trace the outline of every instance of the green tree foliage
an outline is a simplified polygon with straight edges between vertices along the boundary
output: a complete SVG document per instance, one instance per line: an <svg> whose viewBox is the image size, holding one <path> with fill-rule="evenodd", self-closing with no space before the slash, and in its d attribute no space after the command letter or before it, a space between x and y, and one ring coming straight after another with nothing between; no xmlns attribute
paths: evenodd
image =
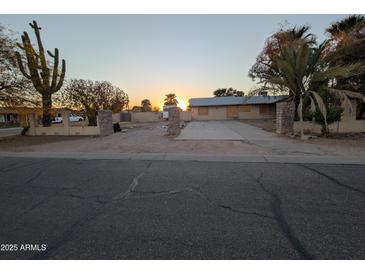
<svg viewBox="0 0 365 274"><path fill-rule="evenodd" d="M168 93L170 94L166 94L165 97L164 101L164 105L174 105L176 106L178 104L177 97L174 93Z"/></svg>
<svg viewBox="0 0 365 274"><path fill-rule="evenodd" d="M244 96L244 92L243 91L239 91L235 89L231 88L222 88L215 90L213 93L215 97L232 96L240 97Z"/></svg>
<svg viewBox="0 0 365 274"><path fill-rule="evenodd" d="M333 67L345 65L348 65L355 62L365 62L365 17L361 15L352 15L332 24L326 31L330 37L326 54L332 58L329 66ZM345 89L361 93L365 96L365 73L344 79L336 79L335 86L338 89ZM360 116L365 111L364 104L362 104L357 108L358 112L357 115Z"/></svg>
<svg viewBox="0 0 365 274"><path fill-rule="evenodd" d="M303 121L303 112L308 106L313 113L316 109L323 115L326 132L328 132L327 115L327 110L326 103L320 94L324 92L333 93L349 104L349 97L358 98L365 102L365 97L358 93L349 90L339 89L333 84L334 80L346 79L360 75L365 72L365 64L361 62L331 66L329 65L332 60L332 56L326 55L329 41L324 41L321 45L316 46L314 36L308 33L309 27L301 27L298 29L294 28L289 31L280 31L272 36L268 41L264 51L260 54L259 59L265 58L265 63L259 62L254 65L250 72L251 78L257 77L264 86L269 86L273 90L281 91L285 90L297 104L298 115L301 122ZM302 129L300 134L304 135Z"/></svg>
<svg viewBox="0 0 365 274"><path fill-rule="evenodd" d="M344 109L338 106L331 106L326 108L327 110L326 120L321 113L317 108L312 115L316 123L320 124L322 127L322 134L327 136L329 132L327 126L335 122L341 121L341 117Z"/></svg>
<svg viewBox="0 0 365 274"><path fill-rule="evenodd" d="M152 108L151 103L149 99L145 99L141 101L141 108L142 112L148 112L152 111Z"/></svg>
<svg viewBox="0 0 365 274"><path fill-rule="evenodd" d="M90 126L95 126L97 123L96 116L98 110L114 110L114 112L120 111L127 106L129 101L128 96L124 91L108 82L104 81L101 82L81 79L71 79L61 91L58 97L59 102L64 105L71 108L83 109L86 113Z"/></svg>
<svg viewBox="0 0 365 274"><path fill-rule="evenodd" d="M23 60L22 55L18 52L16 52L17 62L22 74L31 81L36 91L40 93L42 97L42 103L43 113L42 122L43 126L51 126L52 95L62 87L66 71L66 63L64 59L62 59L62 67L59 73L59 50L55 48L54 52L47 51L48 55L52 58L52 62L46 59L45 52L41 39L40 32L41 28L38 26L36 21L32 21L34 22L29 24L34 31L37 41L38 47L38 51L36 51L31 42L28 33L25 31L21 37L22 39L22 44L18 44L18 46L24 53L26 57L26 61Z"/></svg>
<svg viewBox="0 0 365 274"><path fill-rule="evenodd" d="M310 27L306 26L299 26L301 27L282 28L278 31L269 37L265 42L264 48L257 57L255 64L251 68L248 75L252 80L256 81L263 86L264 89L268 89L275 93L275 92L279 92L281 94L285 91L288 95L289 90L283 87L278 84L274 83L268 80L274 75L278 75L279 73L278 68L273 65L273 60L280 55L281 49L286 46L291 45L295 49L299 47L303 44L306 44L310 47L316 45L316 39L314 35L309 32Z"/></svg>
<svg viewBox="0 0 365 274"><path fill-rule="evenodd" d="M160 112L161 110L159 109L161 108L156 106L152 108L154 109L151 111L156 112Z"/></svg>
<svg viewBox="0 0 365 274"><path fill-rule="evenodd" d="M348 97L358 97L365 101L365 96L346 90L339 90L330 86L330 83L335 77L342 78L350 77L362 73L365 69L365 64L361 63L355 63L345 66L329 67L326 59L322 58L327 42L326 41L317 47L310 47L308 43L303 43L299 45L288 45L281 48L280 54L273 58L272 66L275 67L276 73L266 79L274 86L287 89L292 98L299 98L298 113L301 122L303 121L304 99L309 99L311 110L318 109L324 118L327 133L328 129L326 121L327 113L326 105L318 91L324 91L333 92L345 100L349 101Z"/></svg>

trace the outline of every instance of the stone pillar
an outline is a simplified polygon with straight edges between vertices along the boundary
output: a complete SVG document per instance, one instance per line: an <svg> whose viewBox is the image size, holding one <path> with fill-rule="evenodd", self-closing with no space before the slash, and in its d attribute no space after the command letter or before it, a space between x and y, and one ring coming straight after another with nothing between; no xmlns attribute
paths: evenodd
<svg viewBox="0 0 365 274"><path fill-rule="evenodd" d="M25 127L28 126L27 115L25 114L19 114L19 122L21 127Z"/></svg>
<svg viewBox="0 0 365 274"><path fill-rule="evenodd" d="M178 107L168 108L168 135L176 136L180 134L181 129L180 128L180 110Z"/></svg>
<svg viewBox="0 0 365 274"><path fill-rule="evenodd" d="M71 112L68 110L62 110L61 114L62 116L63 131L63 135L67 136L70 135L70 120L69 120Z"/></svg>
<svg viewBox="0 0 365 274"><path fill-rule="evenodd" d="M34 113L28 113L27 116L28 116L29 124L29 130L27 131L27 135L29 135L34 136L36 133L36 114Z"/></svg>
<svg viewBox="0 0 365 274"><path fill-rule="evenodd" d="M100 129L100 135L106 136L104 135L109 135L113 134L112 112L111 110L99 110L97 114L97 124Z"/></svg>
<svg viewBox="0 0 365 274"><path fill-rule="evenodd" d="M276 104L276 132L279 134L284 134L291 133L293 132L293 128L295 115L295 105L294 101L286 101L284 102L280 102Z"/></svg>

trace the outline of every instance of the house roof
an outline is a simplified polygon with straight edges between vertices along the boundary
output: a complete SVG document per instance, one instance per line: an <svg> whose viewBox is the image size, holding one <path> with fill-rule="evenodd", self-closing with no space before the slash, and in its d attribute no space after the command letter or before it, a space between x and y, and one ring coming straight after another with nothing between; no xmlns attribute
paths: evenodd
<svg viewBox="0 0 365 274"><path fill-rule="evenodd" d="M0 114L16 114L35 113L42 113L42 108L38 107L0 107ZM69 108L53 108L50 110L56 112L66 109L64 110L69 110L73 112L75 112L75 111Z"/></svg>
<svg viewBox="0 0 365 274"><path fill-rule="evenodd" d="M191 107L204 106L214 106L235 105L244 105L267 104L272 104L283 100L289 97L287 96L246 96L240 97L230 96L226 96L224 97L220 97L198 98L192 98L188 101Z"/></svg>

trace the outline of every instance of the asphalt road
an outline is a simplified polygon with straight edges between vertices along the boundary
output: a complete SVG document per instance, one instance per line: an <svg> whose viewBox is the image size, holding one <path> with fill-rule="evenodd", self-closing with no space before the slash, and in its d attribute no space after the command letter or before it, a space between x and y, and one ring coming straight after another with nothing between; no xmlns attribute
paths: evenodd
<svg viewBox="0 0 365 274"><path fill-rule="evenodd" d="M0 241L3 250L0 254L0 259L365 259L365 166L357 165L204 162L184 161L91 160L15 158L0 158Z"/></svg>

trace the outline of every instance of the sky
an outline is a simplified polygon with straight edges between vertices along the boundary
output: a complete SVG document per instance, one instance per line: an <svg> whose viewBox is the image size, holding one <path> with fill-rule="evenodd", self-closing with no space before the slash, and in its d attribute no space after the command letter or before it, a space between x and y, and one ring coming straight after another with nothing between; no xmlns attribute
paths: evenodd
<svg viewBox="0 0 365 274"><path fill-rule="evenodd" d="M346 15L1 15L0 23L18 33L17 36L26 29L34 40L34 34L28 23L35 19L42 28L41 34L45 48L51 50L57 46L60 51L60 57L65 59L67 64L66 79L77 78L108 81L124 90L130 97L130 106L139 105L143 99L150 99L153 106L161 107L166 93L175 93L181 101L196 97L210 97L215 89L232 87L247 92L257 85L248 76L248 72L264 45L266 39L283 25L290 26L307 24L311 26L311 32L317 36L319 42L326 38L325 29L333 22L346 17Z"/></svg>

